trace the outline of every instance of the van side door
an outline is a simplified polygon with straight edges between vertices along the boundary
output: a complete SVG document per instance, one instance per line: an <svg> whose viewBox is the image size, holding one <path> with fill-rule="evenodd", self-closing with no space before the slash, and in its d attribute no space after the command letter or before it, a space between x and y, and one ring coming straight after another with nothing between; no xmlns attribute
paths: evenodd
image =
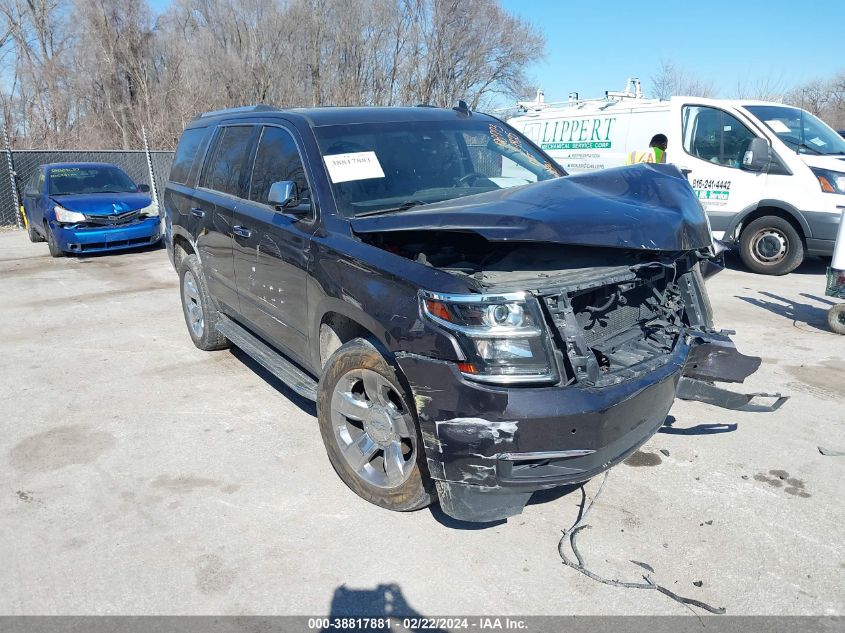
<svg viewBox="0 0 845 633"><path fill-rule="evenodd" d="M246 198L236 209L233 228L234 236L235 271L242 314L259 333L308 368L308 318L306 286L311 236L315 229L315 209L303 159L293 133L288 128L275 124L266 124L261 131L255 152ZM269 203L270 186L279 180L296 182L301 202L299 206L288 209L277 208Z"/></svg>
<svg viewBox="0 0 845 633"><path fill-rule="evenodd" d="M681 148L668 158L684 172L710 220L713 232L719 237L727 228L735 214L761 199L766 180L766 173L746 171L742 167L743 157L752 140L760 135L751 127L731 113L718 107L689 102L680 104L679 109L673 111L673 115L680 118Z"/></svg>
<svg viewBox="0 0 845 633"><path fill-rule="evenodd" d="M249 124L219 126L201 174L196 192L193 199L191 213L198 218L195 237L204 274L208 284L210 294L221 304L225 312L236 315L239 311L239 299L236 287L233 246L233 219L236 207L244 194L249 174L248 159L259 127Z"/></svg>

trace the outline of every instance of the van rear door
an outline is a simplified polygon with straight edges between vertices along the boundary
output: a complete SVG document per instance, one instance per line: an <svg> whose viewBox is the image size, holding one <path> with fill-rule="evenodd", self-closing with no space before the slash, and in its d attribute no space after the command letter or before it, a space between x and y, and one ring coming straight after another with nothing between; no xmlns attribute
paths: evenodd
<svg viewBox="0 0 845 633"><path fill-rule="evenodd" d="M743 157L753 138L762 137L749 122L741 119L739 113L727 109L717 101L702 99L672 99L672 130L669 160L685 173L710 220L712 229L717 238L726 230L735 214L758 202L763 196L766 179L766 173L746 171L742 167ZM673 139L680 139L680 144L675 143Z"/></svg>

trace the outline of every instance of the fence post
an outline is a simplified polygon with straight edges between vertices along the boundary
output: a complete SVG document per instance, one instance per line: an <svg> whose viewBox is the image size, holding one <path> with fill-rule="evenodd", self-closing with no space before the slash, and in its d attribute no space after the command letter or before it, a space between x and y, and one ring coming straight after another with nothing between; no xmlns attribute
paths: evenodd
<svg viewBox="0 0 845 633"><path fill-rule="evenodd" d="M19 230L23 228L20 212L20 198L18 193L17 184L15 176L13 159L11 149L11 144L5 119L4 124L2 129L5 151L9 174L12 196L14 200L16 225Z"/></svg>
<svg viewBox="0 0 845 633"><path fill-rule="evenodd" d="M150 183L153 202L159 210L159 213L161 213L159 205L157 186L153 169L152 161L147 138L145 127L142 126L142 135L144 146L144 150L147 162L150 178Z"/></svg>

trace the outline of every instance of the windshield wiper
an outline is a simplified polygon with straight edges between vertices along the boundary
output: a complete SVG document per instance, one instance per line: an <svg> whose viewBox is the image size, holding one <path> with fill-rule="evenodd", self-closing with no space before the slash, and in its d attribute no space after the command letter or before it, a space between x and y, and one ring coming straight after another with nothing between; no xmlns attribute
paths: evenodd
<svg viewBox="0 0 845 633"><path fill-rule="evenodd" d="M404 211L416 206L423 205L429 203L417 200L409 200L396 207L387 208L356 214L356 217L362 217L378 215L391 213Z"/></svg>

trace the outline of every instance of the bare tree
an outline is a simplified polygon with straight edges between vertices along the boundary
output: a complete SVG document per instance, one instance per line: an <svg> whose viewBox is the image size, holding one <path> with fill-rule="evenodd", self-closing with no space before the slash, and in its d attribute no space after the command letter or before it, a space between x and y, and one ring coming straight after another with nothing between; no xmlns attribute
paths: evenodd
<svg viewBox="0 0 845 633"><path fill-rule="evenodd" d="M14 116L14 128L30 145L57 147L64 145L138 147L144 126L154 146L173 147L186 122L198 112L253 103L271 103L286 106L323 105L392 105L424 103L445 106L465 98L473 108L482 107L497 95L516 97L527 93L526 67L544 54L544 40L535 27L505 12L497 0L197 0L176 0L155 20L146 0L0 0L0 36L0 56L7 53L16 72L3 109Z"/></svg>
<svg viewBox="0 0 845 633"><path fill-rule="evenodd" d="M651 78L651 84L650 97L665 100L673 96L687 96L710 97L716 96L713 84L689 73L669 60L663 59L657 72Z"/></svg>
<svg viewBox="0 0 845 633"><path fill-rule="evenodd" d="M733 96L738 99L750 99L766 101L779 102L783 100L788 90L782 75L777 77L770 76L738 80Z"/></svg>
<svg viewBox="0 0 845 633"><path fill-rule="evenodd" d="M75 17L73 35L76 43L73 79L73 88L85 118L86 127L94 132L93 138L104 137L117 141L122 148L138 147L141 139L141 127L150 123L148 116L155 89L155 75L152 66L152 16L145 0L76 0L74 6Z"/></svg>
<svg viewBox="0 0 845 633"><path fill-rule="evenodd" d="M15 65L15 81L12 108L24 114L13 128L13 134L26 136L32 144L54 146L61 145L66 138L73 123L73 112L67 89L67 52L69 47L65 31L66 11L58 0L0 0L0 13L5 19L5 24L14 47Z"/></svg>

